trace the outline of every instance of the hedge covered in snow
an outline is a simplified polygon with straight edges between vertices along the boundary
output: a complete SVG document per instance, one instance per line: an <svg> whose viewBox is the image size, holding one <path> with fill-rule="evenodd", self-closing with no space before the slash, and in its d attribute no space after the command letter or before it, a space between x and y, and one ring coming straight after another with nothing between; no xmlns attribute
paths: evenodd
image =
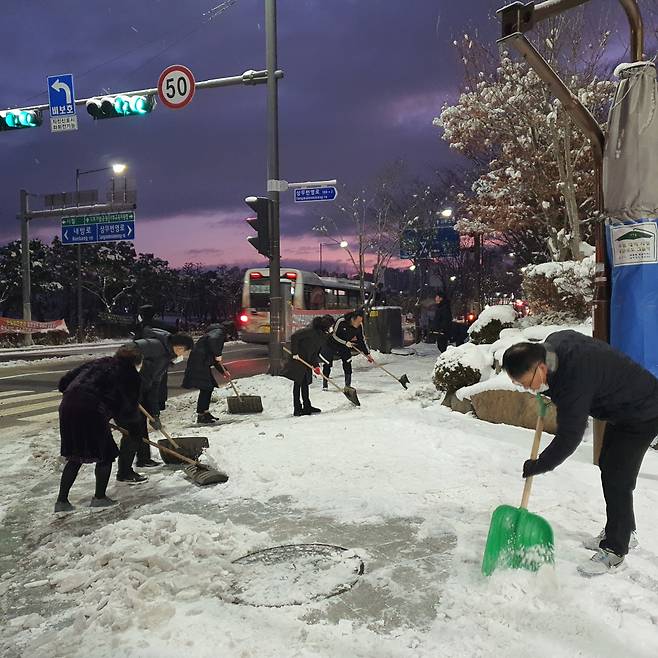
<svg viewBox="0 0 658 658"><path fill-rule="evenodd" d="M479 349L477 345L471 343L467 343L458 347L448 347L446 351L440 355L436 362L434 370L433 381L437 389L451 393L463 387L470 386L488 378L492 371L492 362L489 354L484 350Z"/></svg>
<svg viewBox="0 0 658 658"><path fill-rule="evenodd" d="M469 327L468 332L471 342L477 344L492 344L498 340L502 330L513 326L516 319L516 313L514 309L511 305L498 305L486 307L475 322Z"/></svg>
<svg viewBox="0 0 658 658"><path fill-rule="evenodd" d="M546 318L553 318L563 320L568 319L582 321L591 316L594 282L595 256L591 255L579 261L552 262L529 266L524 274L523 287L531 310L536 314L540 314Z"/></svg>

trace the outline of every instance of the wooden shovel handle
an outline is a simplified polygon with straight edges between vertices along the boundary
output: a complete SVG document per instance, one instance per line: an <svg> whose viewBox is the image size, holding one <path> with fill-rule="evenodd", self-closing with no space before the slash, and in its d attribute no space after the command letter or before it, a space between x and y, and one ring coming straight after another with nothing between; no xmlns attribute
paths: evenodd
<svg viewBox="0 0 658 658"><path fill-rule="evenodd" d="M326 376L321 372L321 377L327 382L332 384L335 388L341 392L343 391L333 380ZM313 366L297 355L297 359L303 364L313 371L314 367ZM287 347L283 346L283 350L292 356L293 354Z"/></svg>
<svg viewBox="0 0 658 658"><path fill-rule="evenodd" d="M544 418L546 411L546 404L542 399L540 394L537 394L538 410L538 415L530 459L533 460L537 459L544 426ZM526 510L528 503L532 486L533 476L526 477L520 507Z"/></svg>
<svg viewBox="0 0 658 658"><path fill-rule="evenodd" d="M159 430L164 437L176 448L180 450L181 448L179 444L167 433L165 429L161 426ZM155 422L155 418L149 414L149 412L140 404L138 404L139 409L145 416L149 421Z"/></svg>
<svg viewBox="0 0 658 658"><path fill-rule="evenodd" d="M241 400L241 396L233 382L232 378L230 373L226 367L222 365L223 370L228 380L229 384L233 390L236 396ZM218 380L219 372L217 368L213 364L212 371L213 377L215 382L219 385L224 383Z"/></svg>
<svg viewBox="0 0 658 658"><path fill-rule="evenodd" d="M204 470L208 470L207 466L197 461L187 457L171 449L145 438L141 439L146 443L158 449L177 457L178 458L183 461L196 466Z"/></svg>

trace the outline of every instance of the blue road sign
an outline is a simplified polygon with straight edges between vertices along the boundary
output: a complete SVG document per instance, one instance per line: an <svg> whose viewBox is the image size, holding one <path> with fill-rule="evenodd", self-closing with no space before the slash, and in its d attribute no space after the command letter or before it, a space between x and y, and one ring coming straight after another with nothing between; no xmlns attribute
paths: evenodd
<svg viewBox="0 0 658 658"><path fill-rule="evenodd" d="M325 186L321 187L298 188L294 190L294 201L297 202L332 201L336 199L337 195L337 189L333 186Z"/></svg>
<svg viewBox="0 0 658 658"><path fill-rule="evenodd" d="M454 224L441 222L437 227L423 231L412 229L408 229L403 232L400 243L400 258L404 259L421 258L438 258L458 255L460 245L460 236L454 228Z"/></svg>
<svg viewBox="0 0 658 658"><path fill-rule="evenodd" d="M48 76L47 81L49 100L49 110L52 132L60 132L78 129L77 122L73 76L72 74L63 74L55 76Z"/></svg>
<svg viewBox="0 0 658 658"><path fill-rule="evenodd" d="M128 212L108 213L66 218L62 218L62 243L66 245L86 243L94 243L110 241L135 240L135 217L133 211Z"/></svg>

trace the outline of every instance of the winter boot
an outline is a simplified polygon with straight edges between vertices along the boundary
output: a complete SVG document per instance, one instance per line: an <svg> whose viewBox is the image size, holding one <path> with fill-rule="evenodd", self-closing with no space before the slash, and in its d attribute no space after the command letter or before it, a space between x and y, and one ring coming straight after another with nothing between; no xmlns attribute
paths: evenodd
<svg viewBox="0 0 658 658"><path fill-rule="evenodd" d="M147 477L137 473L134 471L129 472L131 473L125 474L117 475L116 480L119 482L123 482L129 484L139 484L144 483L148 481Z"/></svg>
<svg viewBox="0 0 658 658"><path fill-rule="evenodd" d="M310 415L314 414L321 413L321 409L314 407L309 404L303 408L303 410L306 414Z"/></svg>
<svg viewBox="0 0 658 658"><path fill-rule="evenodd" d="M64 501L57 500L54 509L54 513L73 512L75 508L68 500Z"/></svg>
<svg viewBox="0 0 658 658"><path fill-rule="evenodd" d="M602 530L597 536L586 539L583 543L584 548L594 551L598 551L600 547L600 542L604 540L606 536L605 534L605 530ZM629 550L637 548L639 544L637 536L636 531L632 531L629 543Z"/></svg>
<svg viewBox="0 0 658 658"><path fill-rule="evenodd" d="M588 560L577 567L578 572L583 576L590 577L612 573L622 569L624 565L624 556L620 556L611 551L604 549L598 549L596 553Z"/></svg>
<svg viewBox="0 0 658 658"><path fill-rule="evenodd" d="M112 499L106 496L101 498L97 498L94 496L91 500L89 505L91 508L104 509L118 504L118 501Z"/></svg>
<svg viewBox="0 0 658 658"><path fill-rule="evenodd" d="M218 420L207 411L197 415L197 424L213 424Z"/></svg>

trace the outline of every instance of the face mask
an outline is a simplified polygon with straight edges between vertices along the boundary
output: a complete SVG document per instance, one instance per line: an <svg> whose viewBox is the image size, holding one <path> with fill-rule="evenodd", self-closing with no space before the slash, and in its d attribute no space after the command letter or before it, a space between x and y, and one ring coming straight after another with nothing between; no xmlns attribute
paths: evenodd
<svg viewBox="0 0 658 658"><path fill-rule="evenodd" d="M137 372L140 372L142 369L142 363L139 364L135 366Z"/></svg>
<svg viewBox="0 0 658 658"><path fill-rule="evenodd" d="M184 357L179 355L180 356L175 356L175 357L172 361L172 363L176 364L181 362L184 361Z"/></svg>
<svg viewBox="0 0 658 658"><path fill-rule="evenodd" d="M540 386L535 392L542 393L548 390L549 390L549 385L545 383L541 385Z"/></svg>
<svg viewBox="0 0 658 658"><path fill-rule="evenodd" d="M144 321L143 320L142 316L140 315L137 316L137 321L140 322Z"/></svg>

